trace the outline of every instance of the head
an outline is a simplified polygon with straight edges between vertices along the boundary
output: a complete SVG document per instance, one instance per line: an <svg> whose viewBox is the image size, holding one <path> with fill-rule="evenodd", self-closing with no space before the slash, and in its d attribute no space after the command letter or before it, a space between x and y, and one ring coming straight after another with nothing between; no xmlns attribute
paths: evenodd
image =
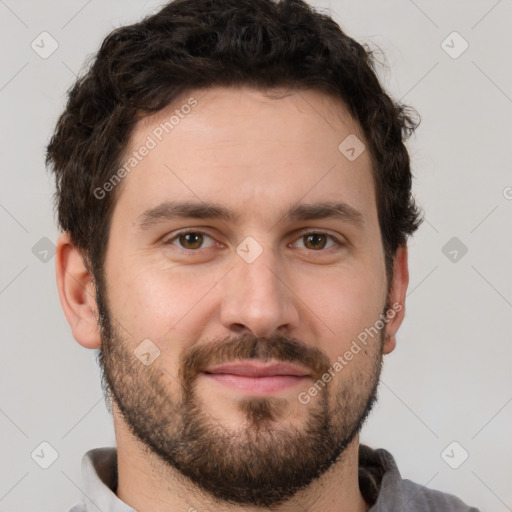
<svg viewBox="0 0 512 512"><path fill-rule="evenodd" d="M177 0L139 23L114 30L105 40L90 67L70 90L68 102L48 146L47 161L56 175L58 220L63 233L58 245L57 272L62 305L78 342L89 348L99 348L105 392L138 442L152 455L218 499L271 506L288 498L332 467L357 435L375 399L383 355L394 349L395 335L402 320L408 279L406 240L421 223L411 192L412 176L405 141L416 126L407 107L394 102L382 88L375 74L372 52L347 36L333 20L299 1ZM207 372L216 365L244 360L289 362L305 372L280 392L235 390Z"/></svg>

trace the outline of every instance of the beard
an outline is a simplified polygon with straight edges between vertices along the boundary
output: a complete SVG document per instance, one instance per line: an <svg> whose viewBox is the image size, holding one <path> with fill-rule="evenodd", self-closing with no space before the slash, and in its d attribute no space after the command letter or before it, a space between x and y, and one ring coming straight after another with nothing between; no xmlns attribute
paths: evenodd
<svg viewBox="0 0 512 512"><path fill-rule="evenodd" d="M313 397L307 405L307 417L299 427L286 423L286 414L290 399L281 397L247 397L237 400L237 407L244 420L236 428L223 425L208 413L208 406L197 392L197 376L209 366L239 359L274 360L299 364L310 370L315 383L332 365L323 351L308 346L296 339L281 335L265 338L244 335L193 346L181 352L178 376L171 376L157 358L150 366L142 365L133 352L137 342L121 335L120 329L113 323L104 293L97 287L97 297L102 344L98 358L106 401L114 400L129 430L140 442L149 455L154 454L167 467L177 470L178 478L192 484L205 495L221 503L274 507L284 503L324 474L343 457L344 451L361 429L376 400L382 365L382 348L384 330L380 331L379 338L360 352L367 360L349 373L344 369Z"/></svg>

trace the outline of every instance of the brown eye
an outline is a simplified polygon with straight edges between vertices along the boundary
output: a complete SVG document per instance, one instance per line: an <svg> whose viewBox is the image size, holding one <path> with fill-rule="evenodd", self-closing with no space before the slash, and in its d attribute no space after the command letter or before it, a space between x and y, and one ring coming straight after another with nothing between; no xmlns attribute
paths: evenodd
<svg viewBox="0 0 512 512"><path fill-rule="evenodd" d="M179 236L178 238L183 248L188 249L195 249L199 248L202 244L203 239L203 235L199 233L187 233Z"/></svg>
<svg viewBox="0 0 512 512"><path fill-rule="evenodd" d="M314 233L312 234L308 234L303 237L305 241L305 245L306 247L314 250L323 249L327 242L327 236L323 234Z"/></svg>
<svg viewBox="0 0 512 512"><path fill-rule="evenodd" d="M204 248L212 247L214 240L210 236L202 232L198 231L188 231L179 233L174 237L165 243L169 245L174 245L181 249L193 251ZM204 245L209 238L211 241L208 245Z"/></svg>
<svg viewBox="0 0 512 512"><path fill-rule="evenodd" d="M302 242L303 246L298 248L307 249L311 251L324 252L323 249L331 249L335 247L341 248L343 245L343 243L339 242L334 236L327 233L321 232L308 232L310 233L305 233L298 239L296 243ZM332 245L326 245L330 243Z"/></svg>

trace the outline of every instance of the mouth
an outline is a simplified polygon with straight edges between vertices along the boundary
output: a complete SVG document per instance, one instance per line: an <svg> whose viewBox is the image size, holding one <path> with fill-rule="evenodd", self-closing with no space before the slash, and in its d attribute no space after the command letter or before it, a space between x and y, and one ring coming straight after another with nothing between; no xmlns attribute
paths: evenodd
<svg viewBox="0 0 512 512"><path fill-rule="evenodd" d="M258 395L278 392L298 385L310 377L308 371L301 367L287 363L275 362L249 361L244 361L225 364L208 368L202 374L211 381L236 390L241 391L245 394L254 395Z"/></svg>

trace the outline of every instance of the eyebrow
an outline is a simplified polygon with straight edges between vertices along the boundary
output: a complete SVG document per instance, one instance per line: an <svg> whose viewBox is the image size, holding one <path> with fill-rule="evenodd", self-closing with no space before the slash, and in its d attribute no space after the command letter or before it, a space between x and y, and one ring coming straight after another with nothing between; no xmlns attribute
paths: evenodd
<svg viewBox="0 0 512 512"><path fill-rule="evenodd" d="M215 203L188 201L166 201L141 213L137 218L136 225L140 230L147 230L155 225L169 220L190 218L199 219L216 219L227 222L235 223L239 222L239 215L222 205ZM363 214L352 206L342 202L317 202L319 203L293 205L281 218L287 222L329 219L339 220L361 227L365 224L365 218Z"/></svg>

